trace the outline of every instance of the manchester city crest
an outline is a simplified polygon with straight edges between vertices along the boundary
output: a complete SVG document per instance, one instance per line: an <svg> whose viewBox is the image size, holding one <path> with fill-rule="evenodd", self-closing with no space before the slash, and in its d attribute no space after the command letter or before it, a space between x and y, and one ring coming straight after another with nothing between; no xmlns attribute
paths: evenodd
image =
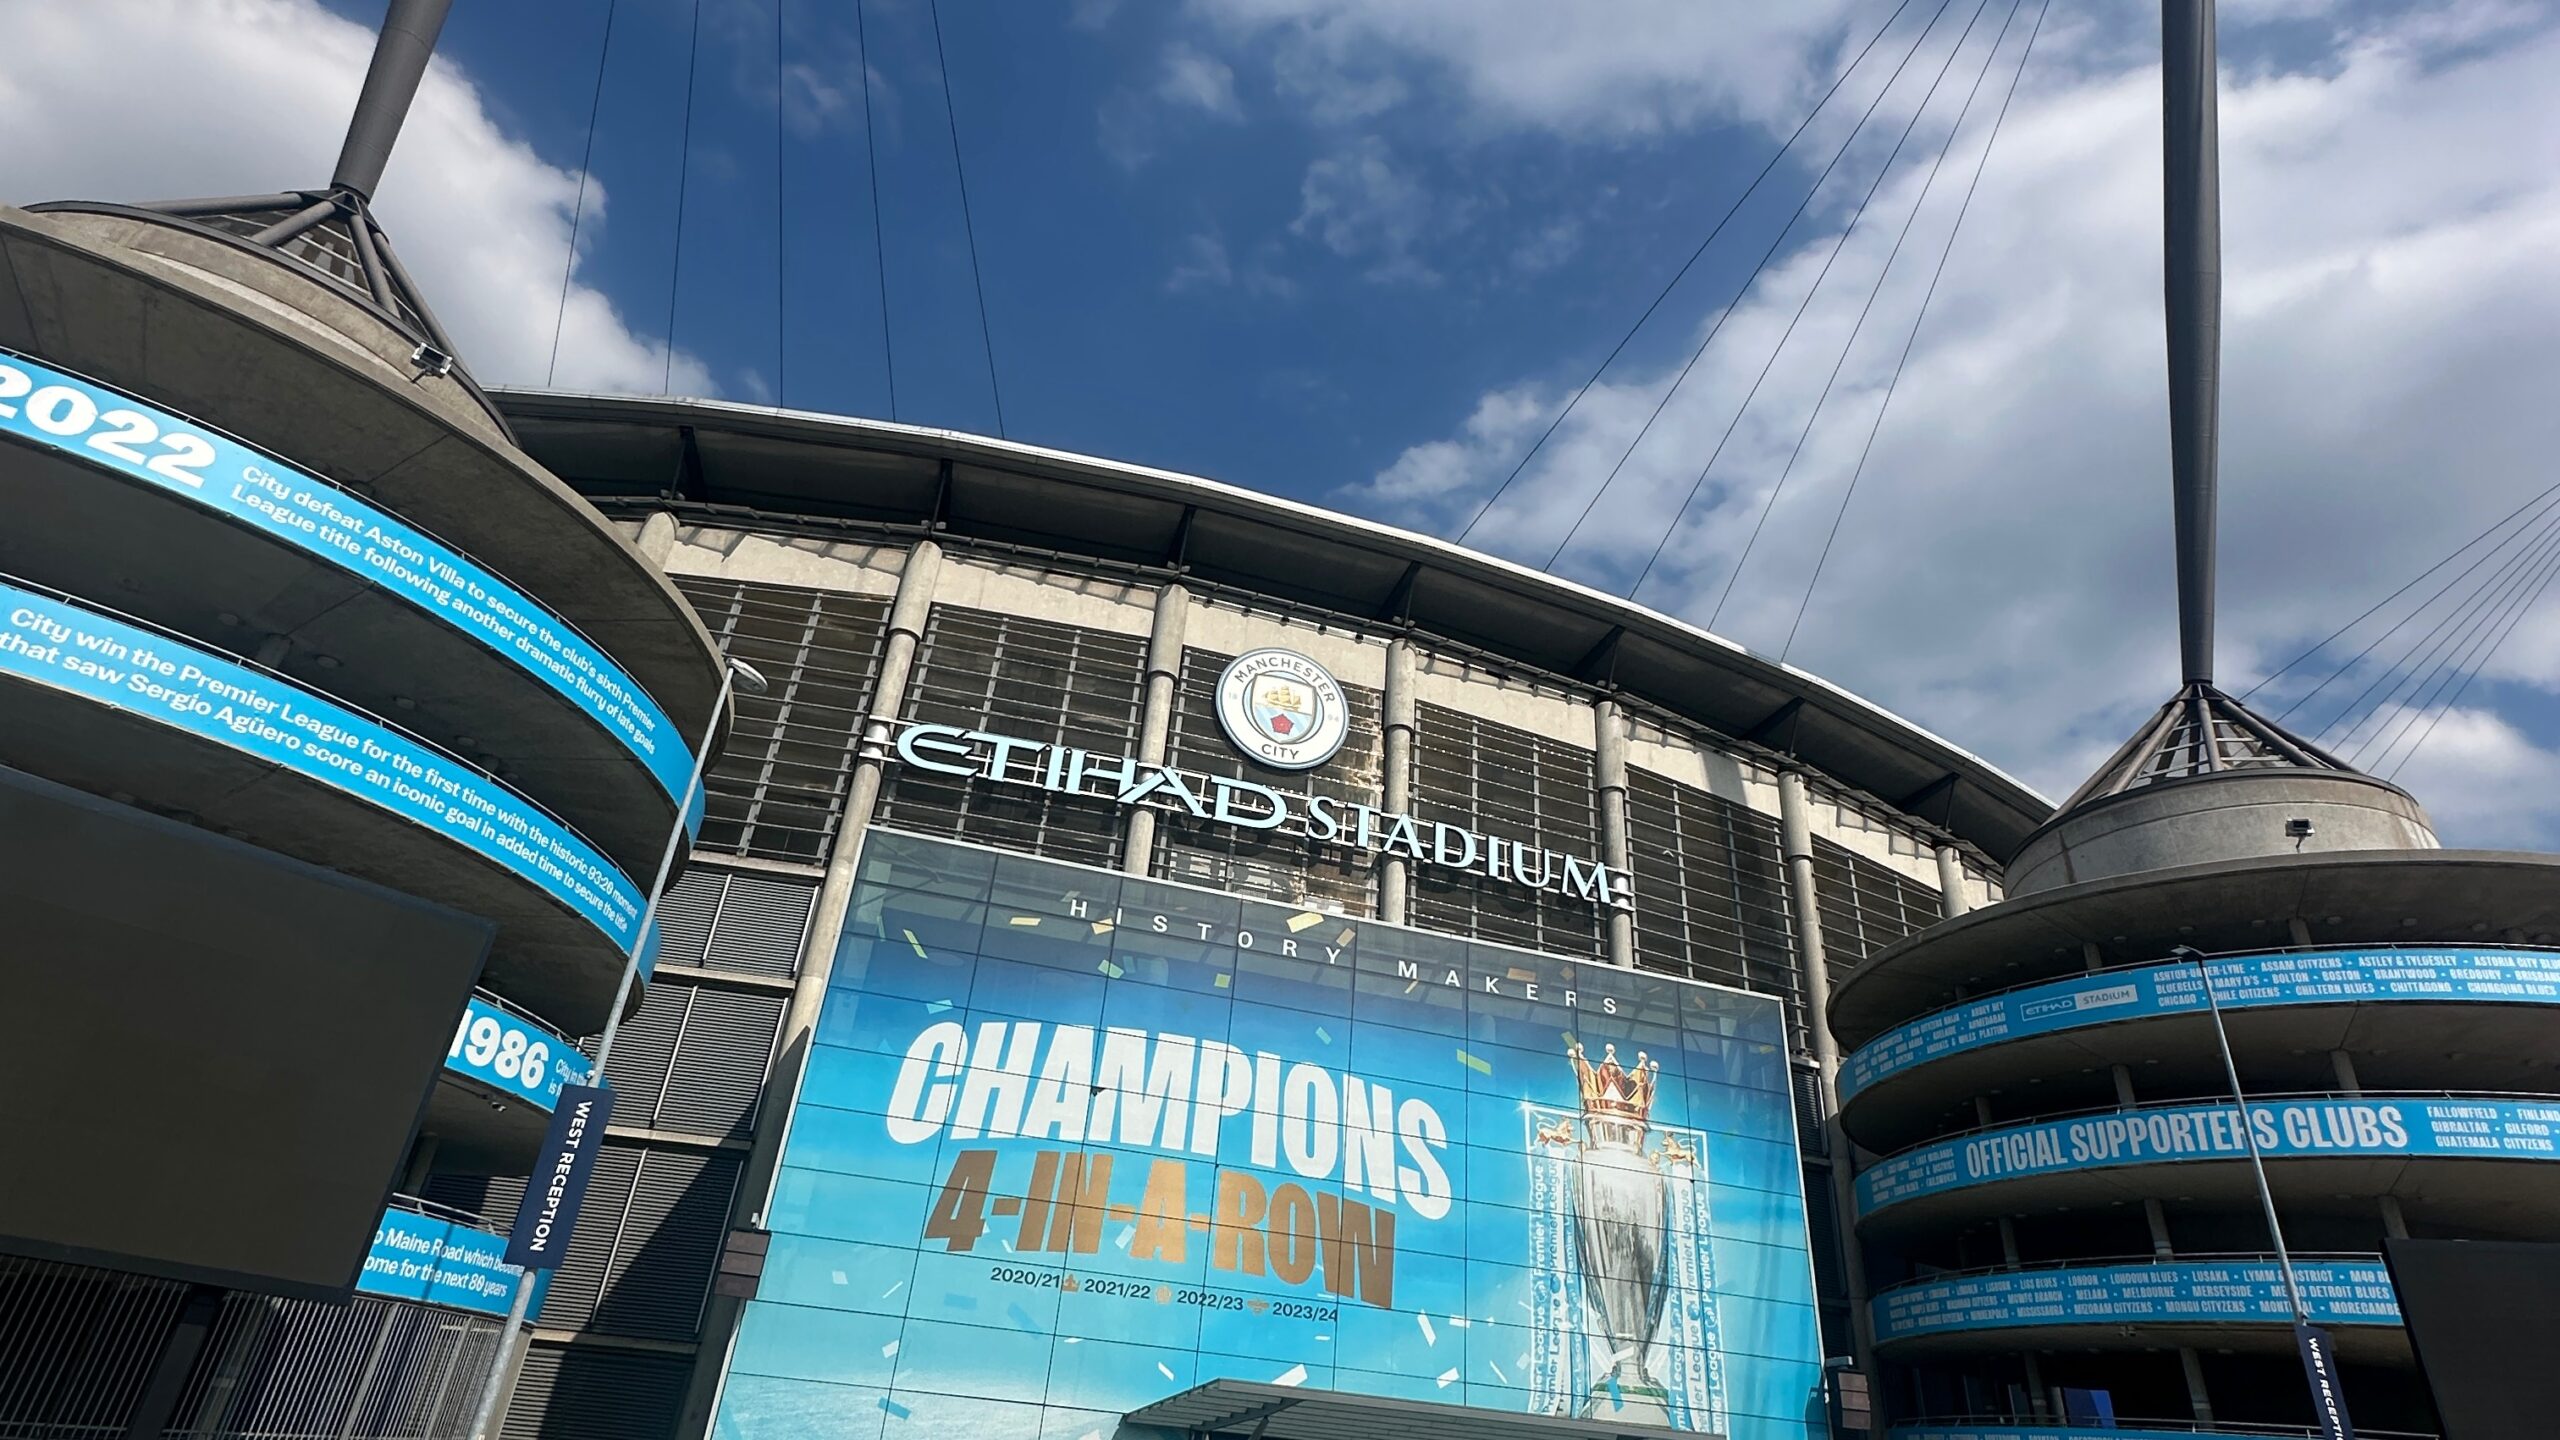
<svg viewBox="0 0 2560 1440"><path fill-rule="evenodd" d="M1217 689L1217 714L1228 737L1245 753L1268 767L1300 771L1322 765L1339 751L1347 735L1348 715L1341 687L1331 674L1308 657L1282 649L1259 649L1239 656L1222 672Z"/></svg>

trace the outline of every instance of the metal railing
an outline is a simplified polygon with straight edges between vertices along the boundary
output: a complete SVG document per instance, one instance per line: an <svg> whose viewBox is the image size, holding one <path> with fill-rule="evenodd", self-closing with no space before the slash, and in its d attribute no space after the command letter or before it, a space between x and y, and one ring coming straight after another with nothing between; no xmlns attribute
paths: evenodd
<svg viewBox="0 0 2560 1440"><path fill-rule="evenodd" d="M2274 1251L2252 1252L2184 1252L2168 1255L2146 1253L2011 1264L2006 1262L1936 1271L1875 1290L1877 1298L1896 1291L1990 1274L2024 1274L2139 1266L2188 1267L2199 1265L2262 1264L2274 1267L2278 1262ZM2370 1252L2292 1252L2295 1262L2319 1264L2347 1263L2384 1264L2384 1256Z"/></svg>
<svg viewBox="0 0 2560 1440"><path fill-rule="evenodd" d="M1866 1174L1903 1156L1955 1141L2006 1130L2020 1130L2063 1121L2101 1116L2139 1114L2158 1110L2205 1107L2233 1108L2235 1102L2227 1089L2184 1097L2146 1099L2135 1105L2101 1105L2003 1118L1938 1133L1932 1137L1880 1155L1858 1173ZM2560 1093L2474 1090L2434 1090L2396 1088L2385 1090L2250 1091L2248 1105L2312 1101L2512 1101L2560 1105ZM2247 1159L2244 1151L2227 1154L2161 1156L2159 1161L2173 1163L2221 1159ZM1985 1176L1977 1185L2011 1178L2042 1177ZM2280 1155L2270 1159L2316 1158Z"/></svg>
<svg viewBox="0 0 2560 1440"><path fill-rule="evenodd" d="M214 1304L202 1351L183 1379L165 1434L185 1440L421 1440L460 1433L500 1332L495 1317L370 1296L330 1303L198 1288L179 1281L59 1263L0 1256L0 1440L98 1440L123 1435L136 1418L156 1365L190 1305ZM478 1224L475 1218L403 1196L398 1207Z"/></svg>

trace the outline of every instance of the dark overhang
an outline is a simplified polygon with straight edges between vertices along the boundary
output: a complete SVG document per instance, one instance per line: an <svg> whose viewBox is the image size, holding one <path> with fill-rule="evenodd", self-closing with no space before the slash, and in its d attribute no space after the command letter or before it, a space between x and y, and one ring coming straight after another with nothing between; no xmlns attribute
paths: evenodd
<svg viewBox="0 0 2560 1440"><path fill-rule="evenodd" d="M1586 1419L1524 1415L1456 1405L1219 1379L1130 1412L1123 1418L1130 1424L1165 1428L1196 1437L1231 1436L1255 1440L1670 1440L1721 1440L1720 1434Z"/></svg>
<svg viewBox="0 0 2560 1440"><path fill-rule="evenodd" d="M608 511L660 506L708 523L927 534L1153 571L1430 634L1525 667L1625 694L1706 729L1775 750L1972 844L1990 857L2005 857L2052 809L2045 799L1985 761L1840 688L1654 610L1434 538L1205 479L952 431L696 400L499 390L493 398L530 454Z"/></svg>

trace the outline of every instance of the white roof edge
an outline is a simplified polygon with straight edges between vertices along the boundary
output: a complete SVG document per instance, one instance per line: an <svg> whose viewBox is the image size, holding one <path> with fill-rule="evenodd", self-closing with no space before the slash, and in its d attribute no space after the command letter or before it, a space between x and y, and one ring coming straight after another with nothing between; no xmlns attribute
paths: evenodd
<svg viewBox="0 0 2560 1440"><path fill-rule="evenodd" d="M2056 802L1983 757L1865 697L1811 673L1651 607L1420 532L1197 475L984 435L976 432L722 400L493 385L491 396L602 402L619 407L714 413L743 420L786 421L848 432L933 441L1036 461L1089 467L1214 496L1243 509L1262 509L1321 525L1350 526L1459 564L1490 569L1530 589L1563 592L1606 610L1652 621L1764 666L1846 706L1864 712L1965 761L2050 808Z"/></svg>

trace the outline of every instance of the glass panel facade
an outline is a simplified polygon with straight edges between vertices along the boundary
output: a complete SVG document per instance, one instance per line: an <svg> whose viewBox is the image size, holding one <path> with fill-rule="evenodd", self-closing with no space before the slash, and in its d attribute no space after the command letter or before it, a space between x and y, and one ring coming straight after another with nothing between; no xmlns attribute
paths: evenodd
<svg viewBox="0 0 2560 1440"><path fill-rule="evenodd" d="M769 1214L772 1254L733 1351L714 1434L734 1440L947 1434L992 1440L1113 1433L1124 1412L1219 1377L1783 1440L1819 1435L1819 1352L1781 1007L1773 998L876 829L869 835Z"/></svg>

